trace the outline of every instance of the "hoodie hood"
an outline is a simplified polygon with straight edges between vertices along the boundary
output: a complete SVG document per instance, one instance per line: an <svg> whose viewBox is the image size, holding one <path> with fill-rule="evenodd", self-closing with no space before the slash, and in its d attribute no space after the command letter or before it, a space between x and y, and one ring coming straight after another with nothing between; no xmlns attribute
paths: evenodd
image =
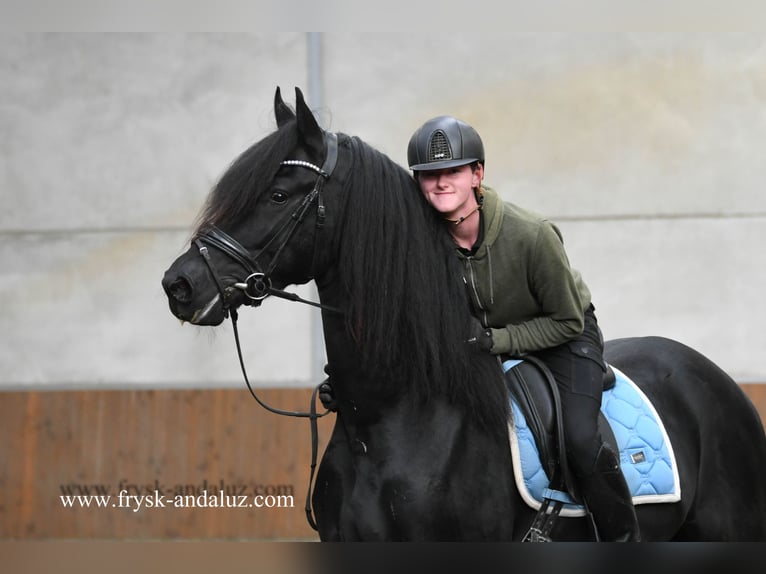
<svg viewBox="0 0 766 574"><path fill-rule="evenodd" d="M503 213L504 207L503 202L498 193L493 189L486 186L482 186L483 203L482 206L482 216L484 219L484 236L480 245L471 258L480 260L491 256L490 252L500 233L503 220Z"/></svg>

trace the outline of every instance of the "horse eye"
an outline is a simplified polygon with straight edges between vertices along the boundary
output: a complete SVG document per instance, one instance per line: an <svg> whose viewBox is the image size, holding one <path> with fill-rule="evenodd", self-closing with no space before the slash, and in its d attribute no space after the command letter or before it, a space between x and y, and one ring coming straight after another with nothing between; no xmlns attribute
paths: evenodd
<svg viewBox="0 0 766 574"><path fill-rule="evenodd" d="M275 203L279 205L283 204L288 200L288 196L285 192L281 191L274 191L271 196L271 200Z"/></svg>

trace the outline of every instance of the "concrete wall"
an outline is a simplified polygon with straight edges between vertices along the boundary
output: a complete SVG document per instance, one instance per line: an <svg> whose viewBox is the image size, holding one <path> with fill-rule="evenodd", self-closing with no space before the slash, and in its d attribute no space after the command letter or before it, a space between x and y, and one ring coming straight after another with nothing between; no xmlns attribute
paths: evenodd
<svg viewBox="0 0 766 574"><path fill-rule="evenodd" d="M546 214L561 224L573 264L581 270L592 289L606 338L651 334L674 337L707 354L740 382L766 382L763 286L766 278L762 245L766 244L766 165L762 159L766 128L766 39L757 35L509 35L497 38L330 33L322 35L323 105L316 113L325 127L358 135L403 164L406 143L412 131L428 117L447 112L471 122L482 134L487 151L487 181L508 199ZM225 387L242 385L229 324L214 331L181 325L171 317L159 282L165 268L186 246L192 221L214 181L238 152L273 129L272 96L278 84L291 101L293 86L307 87L307 36L301 32L272 34L33 34L0 36L0 332L0 388ZM241 327L251 379L258 386L307 386L316 382L316 357L312 355L316 310L271 299L260 310L241 313Z"/></svg>

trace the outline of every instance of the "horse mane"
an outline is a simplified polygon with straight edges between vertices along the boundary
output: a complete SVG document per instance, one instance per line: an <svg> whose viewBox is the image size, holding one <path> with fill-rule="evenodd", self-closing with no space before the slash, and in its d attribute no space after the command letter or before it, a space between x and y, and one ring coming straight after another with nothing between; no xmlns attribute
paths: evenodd
<svg viewBox="0 0 766 574"><path fill-rule="evenodd" d="M340 279L350 298L346 316L347 327L359 345L358 351L369 373L381 373L379 384L395 385L391 392L400 393L406 385L407 395L420 402L426 402L433 396L443 396L489 431L505 436L508 412L508 398L497 361L466 342L470 329L470 305L459 260L454 253L455 247L443 222L426 201L412 176L388 157L356 137L338 133L340 148L347 151L353 164L341 191L343 219L337 226L338 234L332 241L338 256ZM257 199L268 189L283 160L289 158L299 144L296 123L294 119L242 152L224 173L209 195L197 221L196 233L209 226L235 225L253 211Z"/></svg>
<svg viewBox="0 0 766 574"><path fill-rule="evenodd" d="M337 242L341 278L350 296L349 328L355 330L363 360L369 368L385 374L382 379L396 385L409 385L409 395L427 402L430 396L441 395L462 408L489 430L507 433L508 398L497 360L466 342L470 332L471 308L460 262L455 253L455 245L441 217L426 201L416 181L406 170L358 138L348 138L354 163L343 193L346 199L343 221L339 227L345 239Z"/></svg>

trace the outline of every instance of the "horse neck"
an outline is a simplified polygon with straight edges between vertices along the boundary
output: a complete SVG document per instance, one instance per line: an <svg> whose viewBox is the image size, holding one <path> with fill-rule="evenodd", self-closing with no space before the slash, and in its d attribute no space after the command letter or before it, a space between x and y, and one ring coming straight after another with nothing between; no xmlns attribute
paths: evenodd
<svg viewBox="0 0 766 574"><path fill-rule="evenodd" d="M342 295L340 286L318 282L318 290L321 303L333 309L322 311L322 324L328 363L326 370L334 387L344 391L349 381L354 380L366 380L367 378L353 335L346 323L346 316L342 313L336 312L335 309L346 309L348 300Z"/></svg>
<svg viewBox="0 0 766 574"><path fill-rule="evenodd" d="M363 420L377 419L383 411L396 410L406 387L405 383L398 384L390 378L389 373L371 368L364 362L358 342L355 338L354 325L348 325L346 315L325 309L322 313L322 322L327 358L326 371L339 403L340 410L357 415ZM317 281L319 297L322 304L337 309L347 308L347 300L342 287L333 281L327 282L325 276L325 281ZM357 417L346 416L347 421ZM392 388L396 388L400 392L392 392Z"/></svg>

